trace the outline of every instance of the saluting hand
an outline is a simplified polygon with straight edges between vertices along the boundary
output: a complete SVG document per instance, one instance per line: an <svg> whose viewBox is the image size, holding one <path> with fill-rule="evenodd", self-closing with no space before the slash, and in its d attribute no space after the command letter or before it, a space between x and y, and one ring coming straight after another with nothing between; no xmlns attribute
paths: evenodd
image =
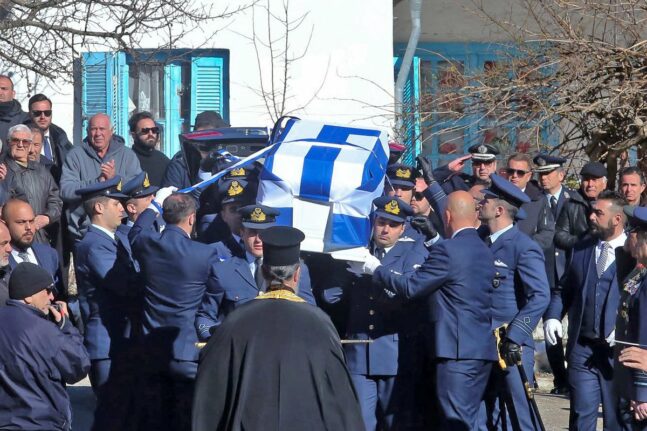
<svg viewBox="0 0 647 431"><path fill-rule="evenodd" d="M456 159L452 161L447 165L450 171L455 172L459 172L463 170L465 166L466 161L470 159L471 159L472 155L468 153L468 155L463 156Z"/></svg>

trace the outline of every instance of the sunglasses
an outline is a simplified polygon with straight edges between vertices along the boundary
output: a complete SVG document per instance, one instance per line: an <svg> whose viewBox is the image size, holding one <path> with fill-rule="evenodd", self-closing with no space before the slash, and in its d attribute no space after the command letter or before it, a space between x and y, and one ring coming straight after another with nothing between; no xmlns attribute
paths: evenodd
<svg viewBox="0 0 647 431"><path fill-rule="evenodd" d="M485 161L481 160L472 160L472 165L477 167L483 165L490 165L495 161L493 160Z"/></svg>
<svg viewBox="0 0 647 431"><path fill-rule="evenodd" d="M32 112L32 116L37 117L43 116L47 117L51 117L52 114L52 110L35 110L33 111Z"/></svg>
<svg viewBox="0 0 647 431"><path fill-rule="evenodd" d="M156 126L154 127L146 128L142 128L139 133L139 135L146 135L150 133L152 133L156 135L158 135L160 131L160 128Z"/></svg>
<svg viewBox="0 0 647 431"><path fill-rule="evenodd" d="M413 197L416 201L420 201L424 199L425 198L423 192L414 192Z"/></svg>
<svg viewBox="0 0 647 431"><path fill-rule="evenodd" d="M518 176L524 176L530 172L530 171L516 169L508 168L505 170L507 174L511 176L516 174Z"/></svg>

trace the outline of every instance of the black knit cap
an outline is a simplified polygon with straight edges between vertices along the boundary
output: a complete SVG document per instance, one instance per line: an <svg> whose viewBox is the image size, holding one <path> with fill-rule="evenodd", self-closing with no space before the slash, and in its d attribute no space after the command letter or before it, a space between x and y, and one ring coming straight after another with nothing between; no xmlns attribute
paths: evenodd
<svg viewBox="0 0 647 431"><path fill-rule="evenodd" d="M52 289L54 284L52 277L46 270L35 264L27 262L21 262L15 267L11 273L9 281L9 295L10 299L21 300L41 291L45 289Z"/></svg>
<svg viewBox="0 0 647 431"><path fill-rule="evenodd" d="M264 230L260 233L260 237L263 242L263 264L271 266L285 266L299 263L300 244L305 238L304 233L298 229L287 226L274 226Z"/></svg>

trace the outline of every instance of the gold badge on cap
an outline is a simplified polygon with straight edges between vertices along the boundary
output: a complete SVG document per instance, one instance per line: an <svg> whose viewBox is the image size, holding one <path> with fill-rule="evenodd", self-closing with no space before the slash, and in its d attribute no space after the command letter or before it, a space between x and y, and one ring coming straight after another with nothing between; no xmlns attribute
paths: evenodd
<svg viewBox="0 0 647 431"><path fill-rule="evenodd" d="M150 182L147 174L146 172L145 177L143 183L143 187L146 188L150 187Z"/></svg>
<svg viewBox="0 0 647 431"><path fill-rule="evenodd" d="M397 215L400 213L400 209L397 201L395 200L391 200L390 202L386 204L384 210L388 213L392 214Z"/></svg>
<svg viewBox="0 0 647 431"><path fill-rule="evenodd" d="M252 211L252 212L250 216L250 220L254 222L265 222L266 220L266 215L262 210L261 208L257 207Z"/></svg>
<svg viewBox="0 0 647 431"><path fill-rule="evenodd" d="M230 171L230 176L235 177L240 177L245 176L245 169L241 167L241 168L234 169Z"/></svg>
<svg viewBox="0 0 647 431"><path fill-rule="evenodd" d="M227 191L228 196L232 197L240 194L243 192L243 188L239 183L238 181L232 181L231 185L230 186Z"/></svg>
<svg viewBox="0 0 647 431"><path fill-rule="evenodd" d="M401 169L397 169L395 174L397 178L410 179L411 175L411 171L409 169L405 169L399 168Z"/></svg>
<svg viewBox="0 0 647 431"><path fill-rule="evenodd" d="M120 180L118 184L116 186L116 190L119 192L123 191L122 190L122 180Z"/></svg>

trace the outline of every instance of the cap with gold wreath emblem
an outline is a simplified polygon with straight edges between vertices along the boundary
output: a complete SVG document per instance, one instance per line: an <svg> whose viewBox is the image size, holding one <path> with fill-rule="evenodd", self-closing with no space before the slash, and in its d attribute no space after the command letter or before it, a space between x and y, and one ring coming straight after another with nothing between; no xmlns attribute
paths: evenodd
<svg viewBox="0 0 647 431"><path fill-rule="evenodd" d="M376 216L382 217L402 223L404 223L408 217L413 215L413 210L410 205L409 205L397 197L383 196L373 200L373 204L376 208L375 211Z"/></svg>
<svg viewBox="0 0 647 431"><path fill-rule="evenodd" d="M241 214L242 221L242 225L247 228L256 229L265 229L275 225L276 223L276 217L280 214L279 210L264 205L257 204L253 205L249 205L239 208L238 212Z"/></svg>

